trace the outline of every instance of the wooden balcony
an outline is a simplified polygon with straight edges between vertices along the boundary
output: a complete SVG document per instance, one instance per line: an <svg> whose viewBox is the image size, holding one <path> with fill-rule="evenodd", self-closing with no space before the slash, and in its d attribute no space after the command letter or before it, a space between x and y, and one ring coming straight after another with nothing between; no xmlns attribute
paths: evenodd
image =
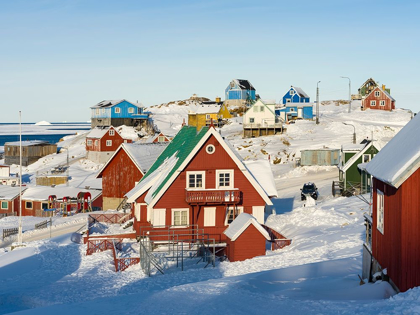
<svg viewBox="0 0 420 315"><path fill-rule="evenodd" d="M238 204L241 200L241 192L238 190L215 190L197 191L193 191L189 190L191 191L186 191L186 202L190 204L202 205L211 204Z"/></svg>

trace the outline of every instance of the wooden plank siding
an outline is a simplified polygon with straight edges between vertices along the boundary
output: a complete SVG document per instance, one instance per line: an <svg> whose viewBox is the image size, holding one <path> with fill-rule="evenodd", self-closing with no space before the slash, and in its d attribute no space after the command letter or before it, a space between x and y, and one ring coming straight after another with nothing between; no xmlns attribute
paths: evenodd
<svg viewBox="0 0 420 315"><path fill-rule="evenodd" d="M373 220L372 235L372 253L375 258L382 268L387 268L387 273L395 285L403 292L409 289L420 285L420 273L418 269L420 265L420 253L419 249L420 239L420 169L419 169L411 176L397 189L384 183L374 177L373 184L373 206L372 216ZM377 188L384 193L384 234L380 233L377 228Z"/></svg>
<svg viewBox="0 0 420 315"><path fill-rule="evenodd" d="M231 262L237 261L241 261L255 257L265 255L266 249L266 238L251 224L235 241L227 240L227 255Z"/></svg>
<svg viewBox="0 0 420 315"><path fill-rule="evenodd" d="M129 140L124 140L120 134L113 128L110 128L100 139L96 138L91 138L87 137L86 140L86 150L89 151L96 151L100 152L109 151L116 151L119 146L123 143L125 142L130 143L133 141ZM110 146L106 146L106 142L107 140L111 140L112 141L112 145ZM112 137L109 133L109 130L114 130L114 134ZM88 140L92 140L92 145L88 145Z"/></svg>
<svg viewBox="0 0 420 315"><path fill-rule="evenodd" d="M252 214L252 206L265 206L264 200L248 180L229 155L218 142L214 136L211 136L197 153L186 167L178 176L154 207L156 209L166 209L166 225L172 225L172 213L171 209L178 208L189 208L189 225L198 224L199 228L204 228L204 233L209 233L211 238L216 238L216 241L225 241L226 237L222 232L228 227L225 224L227 206L222 204L216 205L210 205L192 206L186 202L187 171L205 171L205 189L216 189L216 170L234 170L234 179L233 186L241 192L242 200L236 205L239 207L244 207L244 212ZM204 207L216 207L215 227L204 227ZM147 225L146 212L146 204L141 209L141 222L136 222L133 226L137 229L141 226ZM214 153L210 154L206 152L206 147L210 144L214 145L215 149ZM136 200L136 203L144 203L144 197L145 193Z"/></svg>
<svg viewBox="0 0 420 315"><path fill-rule="evenodd" d="M394 109L395 109L395 101L391 100L379 87L376 87L362 102L362 107L364 110L368 108L376 110L383 110L390 111ZM380 106L380 101L385 101L385 106ZM380 92L380 96L375 96L375 95L376 90ZM371 106L371 101L375 101L376 105L375 106Z"/></svg>

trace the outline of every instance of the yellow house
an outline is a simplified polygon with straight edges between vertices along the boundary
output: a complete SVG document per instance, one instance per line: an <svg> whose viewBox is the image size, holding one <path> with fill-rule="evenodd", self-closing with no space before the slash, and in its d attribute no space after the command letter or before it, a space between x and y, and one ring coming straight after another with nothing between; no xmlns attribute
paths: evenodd
<svg viewBox="0 0 420 315"><path fill-rule="evenodd" d="M188 117L188 126L195 126L199 130L204 126L209 126L213 120L214 125L218 125L218 119L226 119L232 117L225 104L220 105L216 103L217 104L202 104L198 105L195 109L189 112Z"/></svg>

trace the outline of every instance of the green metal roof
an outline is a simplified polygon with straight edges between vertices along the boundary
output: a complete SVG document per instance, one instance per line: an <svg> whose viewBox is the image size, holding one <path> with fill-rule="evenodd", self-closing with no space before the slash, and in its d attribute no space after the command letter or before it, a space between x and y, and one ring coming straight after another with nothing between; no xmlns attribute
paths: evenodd
<svg viewBox="0 0 420 315"><path fill-rule="evenodd" d="M208 131L210 127L204 127L197 133L196 127L192 126L182 126L184 127L180 130L167 147L160 155L155 162L150 168L140 182L144 181L148 176L158 169L161 164L167 159L175 155L177 158L177 162L167 175L158 188L152 193L154 198L164 186L173 174L186 159L193 150L198 143Z"/></svg>

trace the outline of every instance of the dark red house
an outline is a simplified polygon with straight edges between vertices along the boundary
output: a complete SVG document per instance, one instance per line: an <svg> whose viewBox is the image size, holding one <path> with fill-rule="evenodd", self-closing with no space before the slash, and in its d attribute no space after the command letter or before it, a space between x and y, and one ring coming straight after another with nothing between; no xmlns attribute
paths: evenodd
<svg viewBox="0 0 420 315"><path fill-rule="evenodd" d="M370 109L381 110L391 111L395 109L395 99L386 91L384 85L382 89L378 86L377 85L362 101L362 110Z"/></svg>
<svg viewBox="0 0 420 315"><path fill-rule="evenodd" d="M131 143L132 141L123 138L117 131L114 127L110 126L111 127L97 127L91 130L86 137L86 144L87 158L90 160L99 164L107 162L112 155L122 143Z"/></svg>
<svg viewBox="0 0 420 315"><path fill-rule="evenodd" d="M227 246L226 251L230 261L232 262L237 261L241 261L255 257L265 255L266 249L266 242L271 240L269 234L252 215L245 213L241 213L230 225L224 232L227 237Z"/></svg>
<svg viewBox="0 0 420 315"><path fill-rule="evenodd" d="M203 127L198 133L196 127L190 126L184 126L158 158L137 186L127 194L128 202L133 203L132 210L135 217L134 227L139 234L147 230L157 230L161 229L173 233L192 227L217 242L226 242L228 238L223 232L240 213L252 214L258 222L264 223L265 206L273 204L263 187L244 164L241 158L213 127ZM272 182L272 171L266 174L266 182Z"/></svg>
<svg viewBox="0 0 420 315"><path fill-rule="evenodd" d="M366 167L366 171L373 176L373 201L371 217L367 216L367 238L364 248L364 272L371 275L378 271L387 270L385 278L389 277L390 282L401 292L420 285L420 274L419 270L420 262L420 231L419 227L420 217L420 115L417 115L380 151Z"/></svg>
<svg viewBox="0 0 420 315"><path fill-rule="evenodd" d="M102 178L103 210L116 209L123 200L126 193L130 191L142 178L147 171L155 161L161 152L166 148L166 144L157 143L153 144L123 143L114 153L99 172L96 178Z"/></svg>
<svg viewBox="0 0 420 315"><path fill-rule="evenodd" d="M19 200L20 188L17 186L14 187L6 185L0 185L0 219L2 216L9 215L19 215ZM22 191L23 191L27 188L23 186Z"/></svg>

